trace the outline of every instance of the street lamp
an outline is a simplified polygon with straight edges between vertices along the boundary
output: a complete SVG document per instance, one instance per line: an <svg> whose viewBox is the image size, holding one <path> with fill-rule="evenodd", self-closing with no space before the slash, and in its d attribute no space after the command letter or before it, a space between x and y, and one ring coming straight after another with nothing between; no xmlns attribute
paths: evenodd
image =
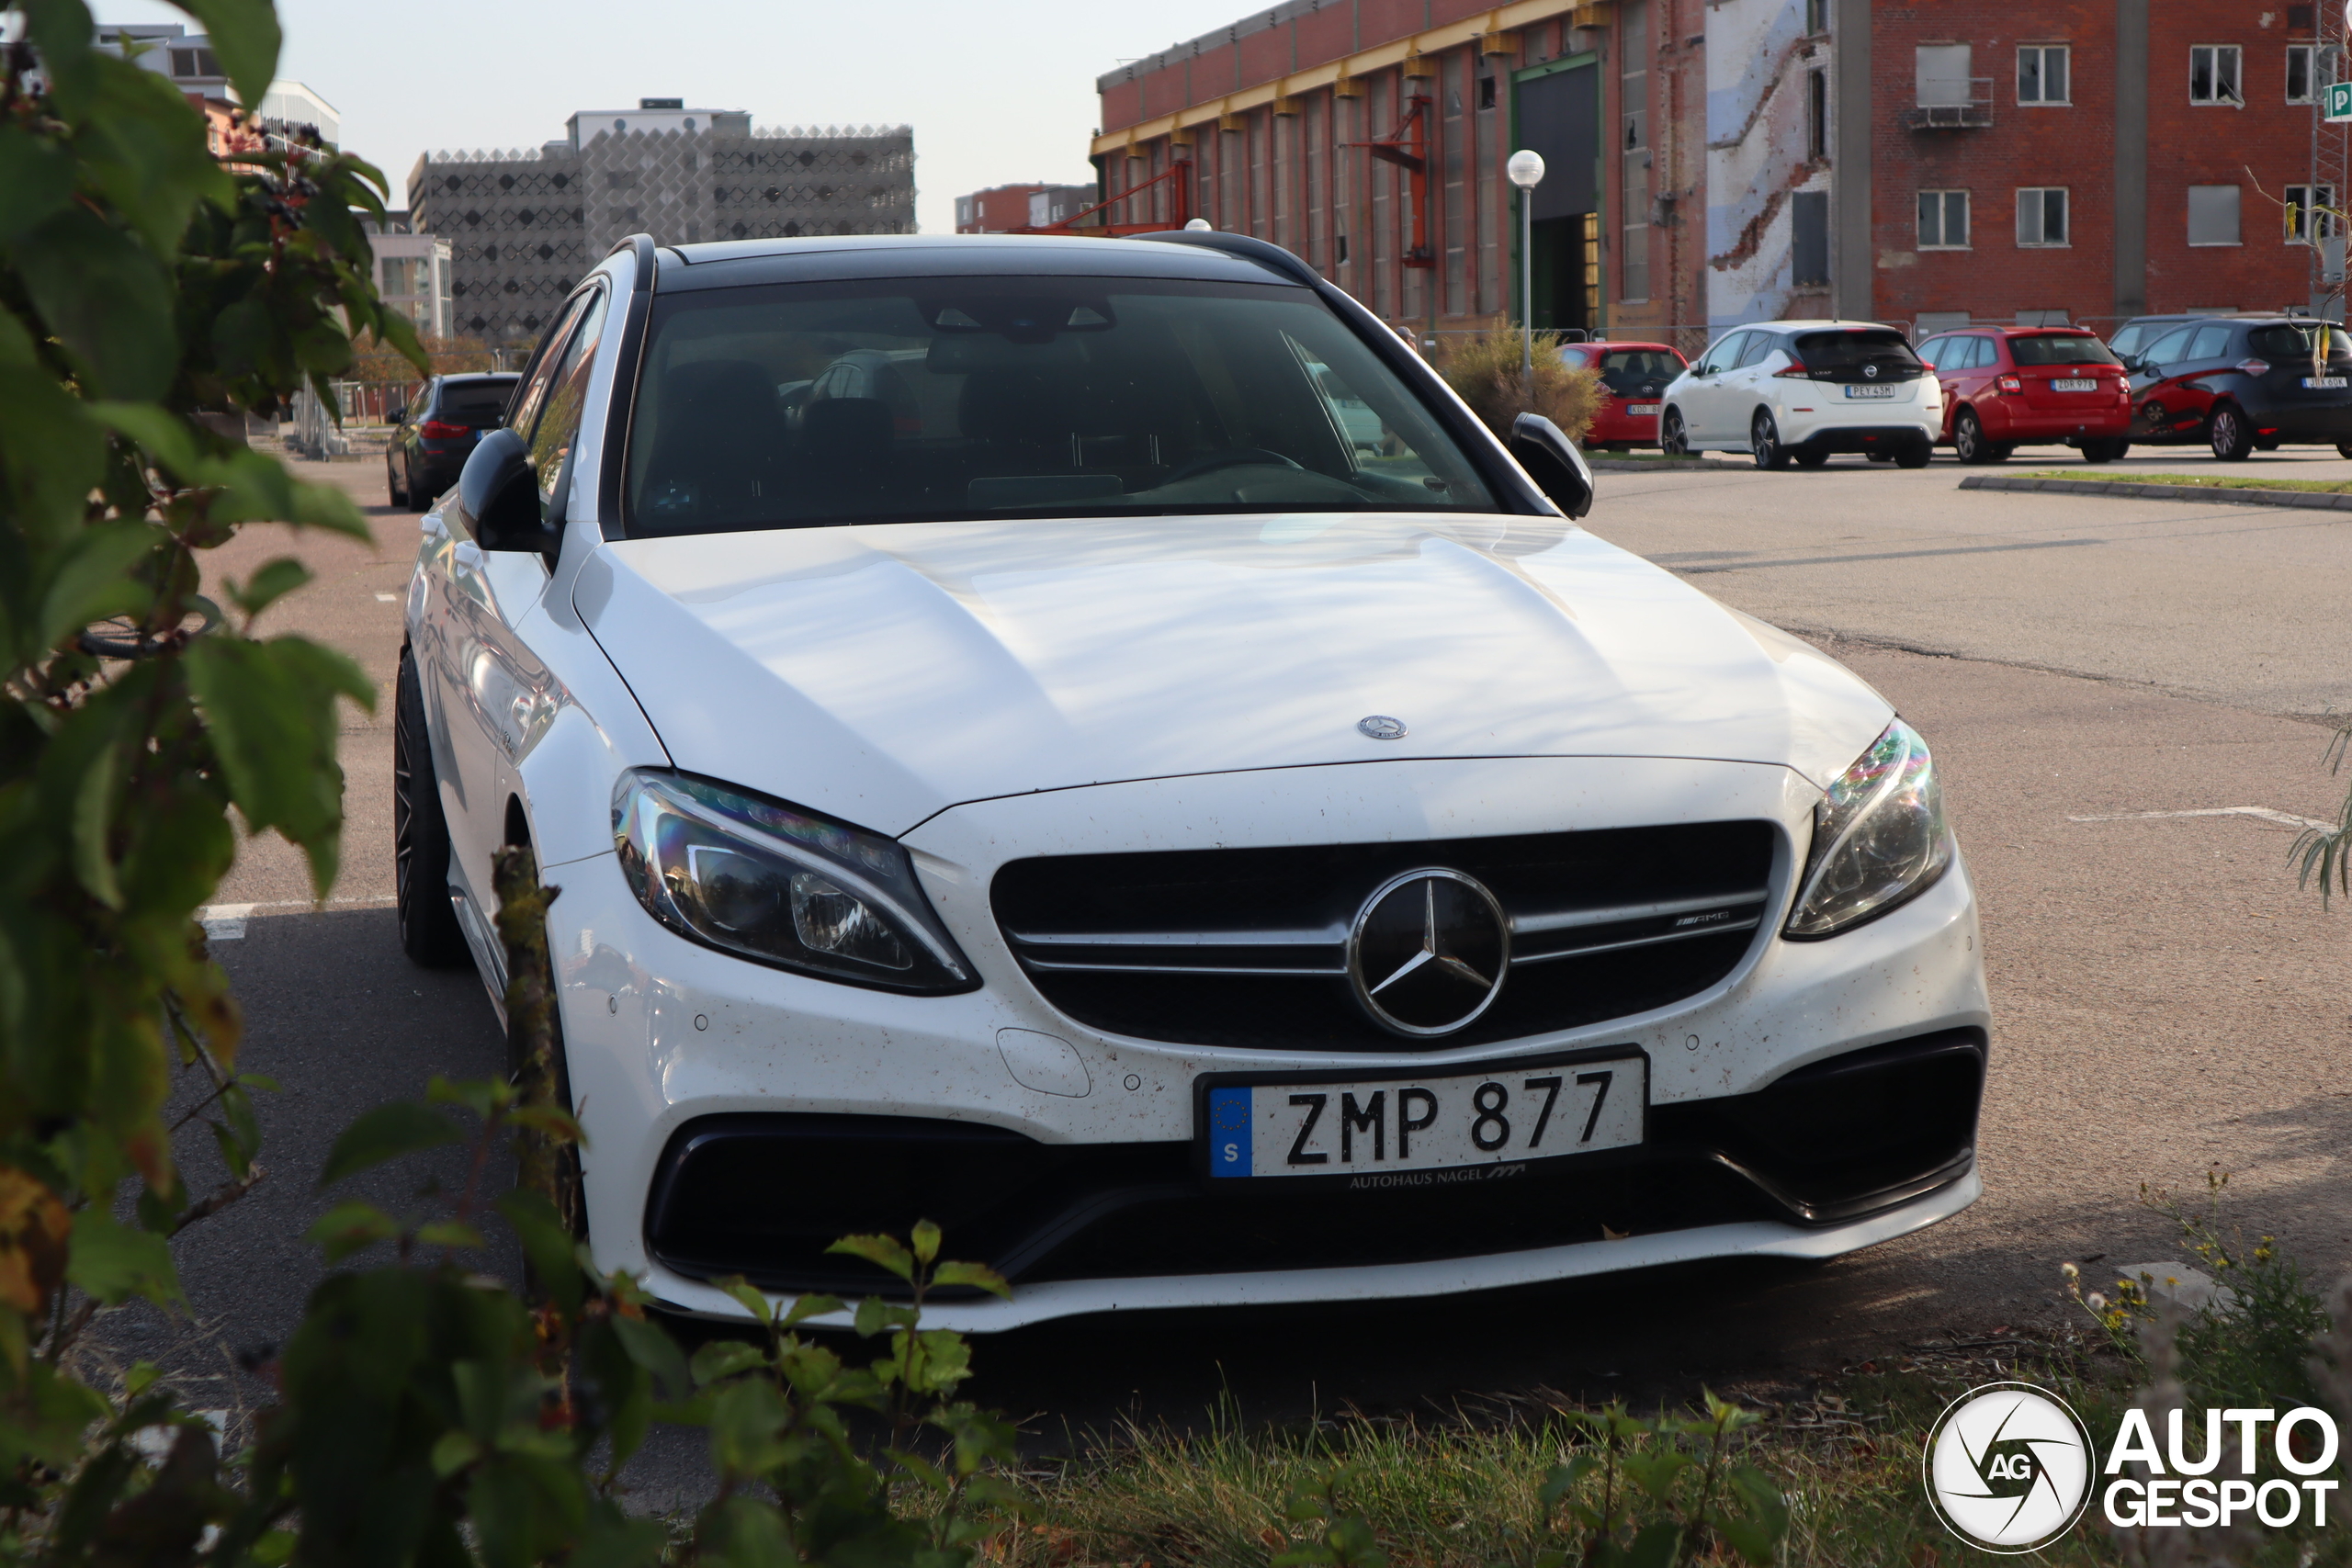
<svg viewBox="0 0 2352 1568"><path fill-rule="evenodd" d="M1522 290L1523 371L1532 389L1532 207L1533 191L1544 176L1544 161L1538 152L1523 149L1511 154L1505 168L1512 184L1518 187L1522 221Z"/></svg>

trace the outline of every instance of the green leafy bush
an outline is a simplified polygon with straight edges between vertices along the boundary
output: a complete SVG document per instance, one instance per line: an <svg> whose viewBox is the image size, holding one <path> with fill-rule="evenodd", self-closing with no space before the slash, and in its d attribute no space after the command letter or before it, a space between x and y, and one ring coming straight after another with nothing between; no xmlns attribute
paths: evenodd
<svg viewBox="0 0 2352 1568"><path fill-rule="evenodd" d="M1572 441L1583 442L1592 420L1610 395L1595 370L1566 363L1557 351L1563 339L1555 333L1536 333L1533 341L1533 373L1532 378L1522 368L1525 347L1521 330L1506 327L1445 339L1435 361L1436 369L1471 409L1499 438L1508 439L1513 421L1523 412L1549 417Z"/></svg>

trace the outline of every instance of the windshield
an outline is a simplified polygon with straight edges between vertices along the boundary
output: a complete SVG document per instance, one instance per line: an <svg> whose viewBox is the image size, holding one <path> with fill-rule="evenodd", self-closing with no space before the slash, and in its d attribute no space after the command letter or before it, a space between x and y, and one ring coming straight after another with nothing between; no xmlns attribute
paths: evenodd
<svg viewBox="0 0 2352 1568"><path fill-rule="evenodd" d="M2010 337L2008 345L2014 363L2020 367L2067 365L2115 365L2119 362L2104 343L2086 333L2049 333Z"/></svg>
<svg viewBox="0 0 2352 1568"><path fill-rule="evenodd" d="M628 486L631 537L831 524L1035 515L1130 515L1259 511L1495 510L1473 466L1402 382L1317 299L1300 288L1134 279L954 277L750 287L657 296L630 438Z"/></svg>
<svg viewBox="0 0 2352 1568"><path fill-rule="evenodd" d="M448 421L479 426L494 426L502 422L504 411L513 391L514 379L491 382L444 383L437 416Z"/></svg>

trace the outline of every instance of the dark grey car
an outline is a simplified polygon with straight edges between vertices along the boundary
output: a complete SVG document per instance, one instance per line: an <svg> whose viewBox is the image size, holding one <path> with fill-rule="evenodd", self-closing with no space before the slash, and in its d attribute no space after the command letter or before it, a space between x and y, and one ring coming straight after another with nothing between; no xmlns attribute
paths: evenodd
<svg viewBox="0 0 2352 1568"><path fill-rule="evenodd" d="M414 403L394 412L395 430L387 451L387 487L391 505L421 512L454 483L483 431L501 425L519 375L508 371L443 375L433 378Z"/></svg>

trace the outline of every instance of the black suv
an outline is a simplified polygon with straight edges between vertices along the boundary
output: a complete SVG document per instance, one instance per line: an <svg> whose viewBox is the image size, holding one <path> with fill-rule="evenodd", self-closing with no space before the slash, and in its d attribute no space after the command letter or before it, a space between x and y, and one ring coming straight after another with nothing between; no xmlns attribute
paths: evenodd
<svg viewBox="0 0 2352 1568"><path fill-rule="evenodd" d="M500 426L519 376L514 372L448 374L434 378L413 406L393 411L395 430L387 450L387 484L390 505L421 512L454 483L483 431Z"/></svg>
<svg viewBox="0 0 2352 1568"><path fill-rule="evenodd" d="M2194 319L2170 323L2132 322L2117 333L2118 349L2129 372L2134 404L2132 441L2164 444L2208 443L2215 457L2233 461L2287 443L2327 445L2352 457L2352 339L2340 325L2307 318L2245 316Z"/></svg>

